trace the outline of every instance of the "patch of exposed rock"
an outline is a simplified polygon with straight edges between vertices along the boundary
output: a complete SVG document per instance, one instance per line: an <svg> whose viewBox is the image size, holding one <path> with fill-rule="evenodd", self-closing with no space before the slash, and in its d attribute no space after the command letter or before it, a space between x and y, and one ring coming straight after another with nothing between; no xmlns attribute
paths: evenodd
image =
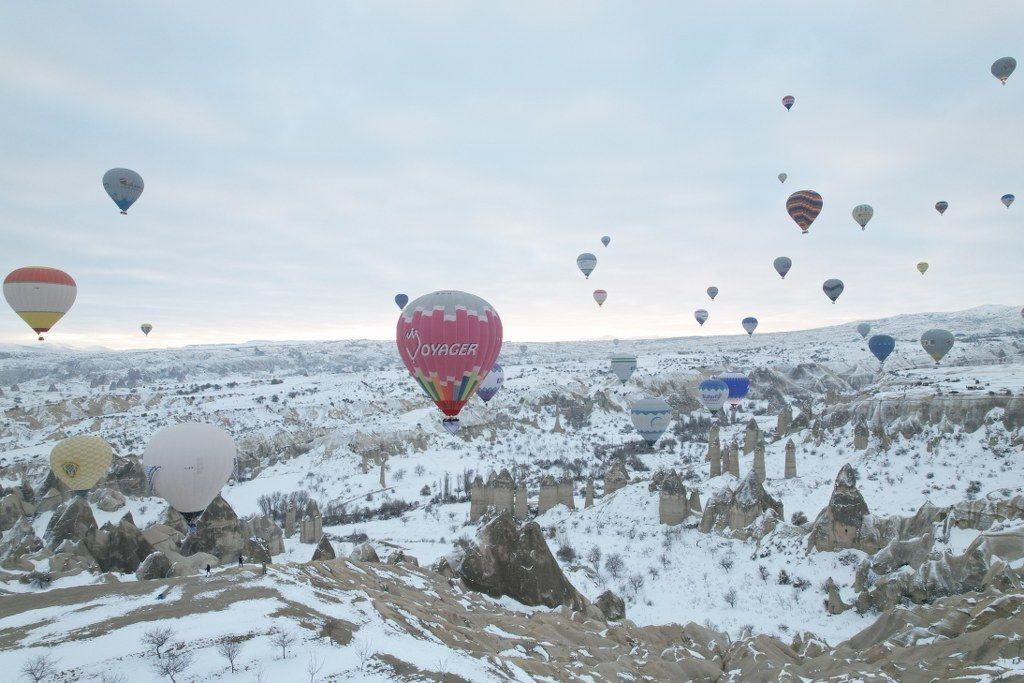
<svg viewBox="0 0 1024 683"><path fill-rule="evenodd" d="M218 558L218 564L237 562L239 556L247 553L247 537L243 533L241 522L232 508L219 494L196 521L196 531L184 539L181 548L181 556L188 556L200 552L209 554Z"/></svg>
<svg viewBox="0 0 1024 683"><path fill-rule="evenodd" d="M172 564L167 555L159 551L155 551L145 558L140 564L136 572L136 577L140 580L162 579L171 575L172 568Z"/></svg>
<svg viewBox="0 0 1024 683"><path fill-rule="evenodd" d="M850 548L855 548L872 554L878 551L884 542L865 501L862 495L856 486L856 471L847 463L840 470L828 505L819 513L812 526L808 536L808 550L831 551Z"/></svg>
<svg viewBox="0 0 1024 683"><path fill-rule="evenodd" d="M597 597L594 604L601 612L608 621L617 621L625 618L626 612L624 600L611 591L607 590Z"/></svg>
<svg viewBox="0 0 1024 683"><path fill-rule="evenodd" d="M571 584L562 572L546 543L539 525L529 521L520 528L511 514L504 513L499 515L481 529L477 543L467 550L459 566L458 573L467 587L495 597L508 596L526 605L555 607L564 605L581 612L586 605L586 600Z"/></svg>
<svg viewBox="0 0 1024 683"><path fill-rule="evenodd" d="M323 534L312 556L311 561L331 560L336 559L336 554L334 549L327 536Z"/></svg>
<svg viewBox="0 0 1024 683"><path fill-rule="evenodd" d="M372 562L376 563L380 561L379 557L372 545L368 542L363 542L352 550L349 556L350 559L361 562Z"/></svg>
<svg viewBox="0 0 1024 683"><path fill-rule="evenodd" d="M700 531L707 533L713 530L720 532L731 531L736 538L748 538L754 530L748 528L764 516L762 523L757 525L759 535L766 533L774 526L774 522L784 517L782 503L771 496L765 489L755 473L751 471L735 490L724 488L717 492L706 504L699 527Z"/></svg>

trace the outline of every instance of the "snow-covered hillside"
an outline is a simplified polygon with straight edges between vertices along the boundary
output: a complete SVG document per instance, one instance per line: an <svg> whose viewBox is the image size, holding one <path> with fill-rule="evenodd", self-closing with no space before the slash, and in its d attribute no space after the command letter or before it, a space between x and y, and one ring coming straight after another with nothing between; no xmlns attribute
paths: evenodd
<svg viewBox="0 0 1024 683"><path fill-rule="evenodd" d="M506 469L526 487L532 507L544 476L572 479L576 510L557 505L536 517L569 580L591 601L608 589L625 599L627 617L640 626L694 622L736 637L766 632L785 640L808 630L834 645L872 624L877 612L852 610L830 615L823 607L825 581L832 577L845 601L854 601L856 570L872 553L854 547L835 552L807 551L809 525L830 502L839 468L851 464L871 515L912 517L925 504L941 508L978 501L1002 501L1024 493L1023 430L1016 417L1024 385L1024 326L1017 308L987 306L967 311L911 315L871 321L872 332L894 335L898 343L883 372L852 324L803 332L633 341L506 345L501 358L507 383L488 405L474 399L462 413L463 428L455 437L442 430L438 413L411 381L389 342L264 343L127 352L79 351L43 346L0 348L0 485L6 489L43 478L54 442L69 435L92 433L106 437L119 457L140 456L152 433L182 420L210 421L224 426L240 445L239 476L222 494L240 517L267 513L267 496L304 492L324 511L324 530L345 556L365 537L380 547L401 548L427 566L476 537L477 525L469 521L469 485L475 477ZM784 508L784 518L758 538L699 530L699 511L677 526L660 523L656 475L672 468L703 505L741 483L730 473L712 477L707 457L709 418L694 396L701 379L725 370L745 371L753 380L749 399L719 426L722 445L738 442L740 480L752 470L756 454L741 451L751 418L764 441L765 488ZM628 418L630 402L647 395L664 397L673 408L673 424L653 449L644 446ZM94 511L99 525L130 512L140 530L161 520L166 506L156 497L135 495L117 512ZM938 367L917 342L924 329L951 329L958 341ZM958 555L979 537L979 530L952 528L936 537L932 553ZM609 371L608 358L614 350L636 352L640 366L624 386ZM602 478L616 462L624 463L632 481L613 493L604 492ZM315 547L292 536L277 561L307 562ZM86 573L55 579L49 590L100 582L102 576ZM21 593L31 590L12 569L1 576L0 590ZM786 442L795 444L796 478L784 478ZM41 539L54 513L47 510L30 522ZM583 509L587 479L595 481L595 505ZM792 411L792 428L778 432L778 415ZM855 449L858 424L866 441Z"/></svg>

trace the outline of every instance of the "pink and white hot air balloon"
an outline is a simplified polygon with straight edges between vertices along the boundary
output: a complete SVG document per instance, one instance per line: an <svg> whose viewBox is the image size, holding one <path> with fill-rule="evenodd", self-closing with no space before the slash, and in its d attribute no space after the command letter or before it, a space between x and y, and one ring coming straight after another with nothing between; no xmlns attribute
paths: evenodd
<svg viewBox="0 0 1024 683"><path fill-rule="evenodd" d="M593 291L593 297L595 301L600 307L608 299L608 294L606 290L598 289Z"/></svg>
<svg viewBox="0 0 1024 683"><path fill-rule="evenodd" d="M452 434L459 429L458 414L491 370L499 354L502 342L502 325L499 316L490 304L477 296L459 291L438 291L417 298L404 308L397 324L396 336L399 353L411 375L445 415L444 426Z"/></svg>

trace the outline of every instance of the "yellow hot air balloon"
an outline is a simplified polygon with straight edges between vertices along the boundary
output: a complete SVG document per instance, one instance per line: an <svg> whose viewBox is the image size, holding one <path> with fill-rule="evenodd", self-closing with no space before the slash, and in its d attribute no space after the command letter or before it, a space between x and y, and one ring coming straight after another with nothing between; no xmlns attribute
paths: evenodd
<svg viewBox="0 0 1024 683"><path fill-rule="evenodd" d="M919 272L923 275L928 269L930 265L926 262L921 262L917 263L916 267Z"/></svg>
<svg viewBox="0 0 1024 683"><path fill-rule="evenodd" d="M112 461L112 448L103 438L95 436L75 436L63 440L56 445L49 456L52 470L57 477L73 491L86 491L92 488L108 470Z"/></svg>

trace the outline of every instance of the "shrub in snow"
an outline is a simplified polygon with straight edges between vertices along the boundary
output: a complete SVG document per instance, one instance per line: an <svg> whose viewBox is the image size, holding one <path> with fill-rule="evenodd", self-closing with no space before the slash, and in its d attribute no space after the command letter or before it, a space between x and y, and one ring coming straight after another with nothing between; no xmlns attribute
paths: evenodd
<svg viewBox="0 0 1024 683"><path fill-rule="evenodd" d="M802 525L807 523L808 519L806 515L801 511L797 511L792 514L791 520L794 525Z"/></svg>
<svg viewBox="0 0 1024 683"><path fill-rule="evenodd" d="M625 564L621 556L617 553L614 553L607 556L604 564L605 568L612 577L618 577L623 569Z"/></svg>

